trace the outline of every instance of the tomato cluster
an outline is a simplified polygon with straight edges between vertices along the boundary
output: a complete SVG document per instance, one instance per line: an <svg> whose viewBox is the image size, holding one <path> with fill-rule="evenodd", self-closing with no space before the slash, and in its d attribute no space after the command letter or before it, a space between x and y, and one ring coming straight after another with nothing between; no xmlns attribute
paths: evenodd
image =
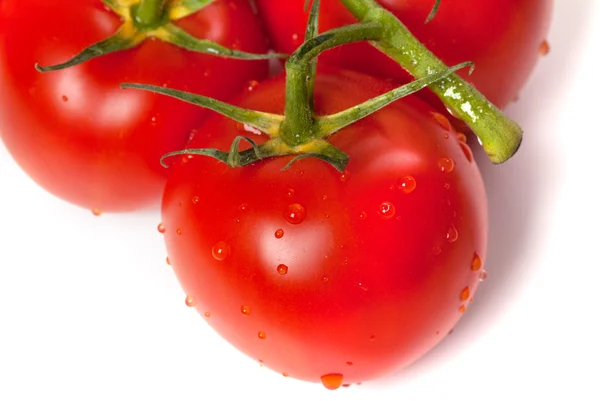
<svg viewBox="0 0 600 401"><path fill-rule="evenodd" d="M104 54L68 68L42 73L33 66L58 64L115 33L124 21L114 10L133 1L78 0L77 4L55 0L4 0L0 4L0 130L5 147L28 175L51 194L96 213L133 211L157 205L162 197L162 223L169 259L191 305L231 344L277 372L304 380L321 382L328 388L374 379L410 364L442 340L468 308L482 275L487 245L487 201L483 183L465 135L456 129L441 102L426 90L402 99L339 131L327 141L350 158L344 171L338 171L320 157L295 160L293 155L265 158L237 168L194 151L169 159L170 169L161 167L161 156L182 149L216 149L226 153L240 135L253 142L241 144L241 152L272 142L273 135L173 98L146 91L122 90L120 84L131 82L178 89L229 102L239 108L283 116L289 93L285 72L269 78L267 60L242 60L195 52L152 38L121 51ZM543 49L552 6L552 0L443 1L433 21L425 23L434 0L379 0L432 52L449 66L470 59L477 67L472 75L461 74L501 109L517 97ZM308 17L302 0L257 0L258 15L247 0L214 0L172 23L192 36L247 53L264 54L270 49L292 54L303 42ZM354 43L329 50L321 56L314 87L314 116L331 116L383 94L412 79L401 66L367 43ZM324 31L357 22L339 0L322 0L319 30ZM166 1L170 15L194 2Z"/></svg>

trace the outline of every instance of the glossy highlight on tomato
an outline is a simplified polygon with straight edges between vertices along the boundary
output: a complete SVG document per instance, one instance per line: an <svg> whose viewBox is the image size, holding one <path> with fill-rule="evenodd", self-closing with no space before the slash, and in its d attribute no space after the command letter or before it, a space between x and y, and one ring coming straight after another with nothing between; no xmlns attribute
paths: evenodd
<svg viewBox="0 0 600 401"><path fill-rule="evenodd" d="M0 128L7 148L16 161L31 178L54 195L99 214L103 212L123 212L159 205L168 172L159 163L162 154L183 148L204 114L202 109L166 97L139 91L124 91L118 86L126 81L168 86L222 99L240 91L247 81L264 79L268 72L268 61L236 60L191 52L157 40L148 40L136 48L103 56L64 70L45 73L36 72L34 64L51 65L65 62L83 49L112 35L122 22L101 0L64 1L60 0L3 0L0 4ZM267 44L261 23L246 0L214 1L201 10L174 23L196 37L210 40L231 48L256 53L266 53Z"/></svg>
<svg viewBox="0 0 600 401"><path fill-rule="evenodd" d="M302 159L283 172L290 156L261 161L242 168L232 168L206 156L190 155L174 158L163 201L162 216L166 245L175 273L200 315L225 339L252 358L286 376L324 384L328 389L382 377L415 361L442 340L462 316L478 287L481 266L485 261L487 233L487 199L476 163L464 153L460 136L448 125L440 123L432 108L415 97L402 99L336 134L330 141L350 156L347 172L341 173L319 159ZM340 111L392 89L388 82L354 72L322 67L317 75L315 105L319 116ZM262 144L267 138L223 117L213 116L200 126L188 147L229 149L234 138L242 134ZM282 114L285 96L285 78L281 76L265 81L233 101L243 108Z"/></svg>
<svg viewBox="0 0 600 401"><path fill-rule="evenodd" d="M546 36L548 32L554 0L442 0L435 18L428 23L424 23L434 4L435 0L378 0L379 4L393 13L427 48L448 65L454 65L466 61L474 62L476 69L470 77L465 70L458 73L472 84L496 106L503 108L516 99L535 66L539 57L547 52ZM303 43L308 14L303 11L305 0L256 0L276 51L290 53ZM406 83L412 79L397 63L367 43L363 42L343 46L324 53L320 58L322 62L353 69L378 76L398 79ZM358 22L339 0L321 0L320 31L324 32L333 28ZM428 94L427 99L443 110L441 103L430 92L424 91L421 95Z"/></svg>

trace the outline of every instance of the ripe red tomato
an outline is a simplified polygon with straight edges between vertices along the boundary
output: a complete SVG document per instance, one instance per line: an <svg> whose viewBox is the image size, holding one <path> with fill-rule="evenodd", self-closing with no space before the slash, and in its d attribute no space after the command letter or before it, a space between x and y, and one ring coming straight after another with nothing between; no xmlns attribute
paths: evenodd
<svg viewBox="0 0 600 401"><path fill-rule="evenodd" d="M164 195L160 230L164 233L170 261L188 297L186 303L194 307L218 333L249 356L280 373L308 381L322 381L330 388L375 378L413 362L439 342L461 317L476 291L486 253L487 205L484 187L472 154L444 117L416 98L402 100L335 134L331 141L350 156L347 173L341 174L326 163L315 159L302 159L285 172L280 171L291 158L275 158L236 169L204 156L184 156L175 161ZM388 82L354 72L321 69L316 82L316 106L319 114L338 112L391 89ZM266 139L223 117L215 116L204 122L188 146L192 148L217 148L227 151L236 135L246 135L260 143ZM273 113L283 113L285 81L281 76L263 82L235 102L242 107Z"/></svg>
<svg viewBox="0 0 600 401"><path fill-rule="evenodd" d="M66 61L84 48L113 34L121 23L120 18L98 0L80 0L73 2L58 0L0 1L0 128L7 148L18 163L37 183L58 197L86 208L98 211L127 211L159 204L167 172L158 162L164 153L184 147L191 130L203 116L201 109L170 98L139 91L124 91L118 87L122 82L140 82L157 85L165 85L222 99L240 90L247 81L265 78L269 70L267 61L241 61L190 52L159 41L149 40L134 49L99 57L83 64L60 71L39 74L34 68L35 63L51 65ZM214 1L202 10L176 23L193 35L248 52L265 53L267 49L266 39L259 21L247 1L242 0Z"/></svg>
<svg viewBox="0 0 600 401"><path fill-rule="evenodd" d="M442 0L438 13L430 23L424 23L434 4L434 0L378 0L381 5L395 14L409 29L422 42L447 65L454 65L466 61L474 61L476 69L470 77L465 70L458 72L497 106L502 108L515 100L534 67L541 53L545 52L545 40L549 27L553 0ZM304 0L256 0L276 50L290 53L302 43L308 15L303 12ZM384 77L398 78L407 83L411 78L398 64L366 43L357 43L334 49L324 54L320 59L324 62ZM339 0L321 0L320 32L356 22L355 18L346 10ZM441 103L428 92L421 92L428 95L427 99L441 107Z"/></svg>

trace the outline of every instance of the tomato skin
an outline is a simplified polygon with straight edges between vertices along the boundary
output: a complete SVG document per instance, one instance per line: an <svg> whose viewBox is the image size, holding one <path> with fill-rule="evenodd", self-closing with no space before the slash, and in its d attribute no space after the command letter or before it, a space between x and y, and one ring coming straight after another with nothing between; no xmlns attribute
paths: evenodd
<svg viewBox="0 0 600 401"><path fill-rule="evenodd" d="M475 62L476 69L470 77L465 69L458 74L468 80L496 106L503 108L516 99L534 68L540 56L540 48L547 36L554 0L442 0L438 13L430 23L424 23L433 6L434 0L377 0L381 5L396 15L424 45L448 65L455 65L465 61ZM304 0L257 0L257 4L265 22L274 46L276 50L290 53L302 43L308 14L303 12ZM408 83L412 78L395 62L366 43L355 43L331 50L320 57L321 61L345 68L351 68L381 77L395 78ZM333 28L354 23L356 19L346 10L339 0L322 0L321 5L320 32ZM427 100L443 110L442 104L430 93L424 90Z"/></svg>
<svg viewBox="0 0 600 401"><path fill-rule="evenodd" d="M41 186L58 197L85 208L113 212L121 212L158 206L166 180L167 172L159 163L160 157L167 152L183 148L191 131L204 116L200 108L166 97L134 90L121 90L119 84L129 82L163 85L223 99L240 90L247 81L264 79L268 72L268 62L234 60L193 53L159 41L149 40L137 48L104 56L62 71L38 73L33 64L50 65L66 61L84 48L111 35L120 25L120 19L105 7L100 0L79 0L75 3L66 1L29 0L25 1L7 0L0 5L0 130L7 148L20 166ZM203 10L176 23L193 35L250 52L265 53L268 47L260 22L245 0L215 1Z"/></svg>
<svg viewBox="0 0 600 401"><path fill-rule="evenodd" d="M314 159L302 159L285 172L280 171L290 158L277 158L236 169L204 156L186 156L176 160L166 188L162 210L166 245L173 268L190 302L214 329L238 349L277 372L317 383L324 374L343 374L345 383L360 382L378 377L410 364L438 343L456 323L478 287L479 272L471 268L475 255L485 261L487 233L487 200L477 166L466 157L454 131L444 129L431 117L431 108L413 97L396 103L338 133L331 141L351 156L347 173L342 175L324 162ZM316 82L316 106L320 114L337 112L390 89L389 83L357 73L322 68ZM245 131L236 123L215 115L200 127L188 147L216 147L227 151L234 137L245 134L260 143L265 138ZM274 113L283 112L285 82L282 76L265 81L235 102L243 107ZM413 177L416 183L413 192L411 181L402 178Z"/></svg>

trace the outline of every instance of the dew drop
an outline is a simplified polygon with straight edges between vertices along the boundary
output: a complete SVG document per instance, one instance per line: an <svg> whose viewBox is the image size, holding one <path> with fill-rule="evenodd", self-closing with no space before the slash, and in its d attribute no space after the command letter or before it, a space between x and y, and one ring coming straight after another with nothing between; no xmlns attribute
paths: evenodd
<svg viewBox="0 0 600 401"><path fill-rule="evenodd" d="M166 257L166 261L167 265L171 265L171 262L169 257Z"/></svg>
<svg viewBox="0 0 600 401"><path fill-rule="evenodd" d="M386 220L393 218L396 210L394 205L390 202L384 202L379 205L378 213L380 217Z"/></svg>
<svg viewBox="0 0 600 401"><path fill-rule="evenodd" d="M259 86L259 82L255 80L252 80L247 83L246 88L247 92L252 92Z"/></svg>
<svg viewBox="0 0 600 401"><path fill-rule="evenodd" d="M340 175L340 179L342 182L346 182L349 178L350 173L347 171L345 172Z"/></svg>
<svg viewBox="0 0 600 401"><path fill-rule="evenodd" d="M371 335L369 339L372 343L375 339L377 337L375 335Z"/></svg>
<svg viewBox="0 0 600 401"><path fill-rule="evenodd" d="M437 246L435 248L434 246L433 252L435 256L436 256L440 255L442 251L441 247Z"/></svg>
<svg viewBox="0 0 600 401"><path fill-rule="evenodd" d="M455 166L455 164L453 160L449 158L441 158L438 162L438 166L441 171L444 172L449 173L453 171Z"/></svg>
<svg viewBox="0 0 600 401"><path fill-rule="evenodd" d="M459 312L462 313L464 313L466 311L466 307L465 305L461 305L459 308Z"/></svg>
<svg viewBox="0 0 600 401"><path fill-rule="evenodd" d="M200 197L198 196L194 196L192 199L192 203L196 205L199 204L200 200Z"/></svg>
<svg viewBox="0 0 600 401"><path fill-rule="evenodd" d="M178 227L176 231L177 235L181 235L182 234L182 230L179 228Z"/></svg>
<svg viewBox="0 0 600 401"><path fill-rule="evenodd" d="M166 229L163 223L160 223L157 227L158 232L162 234L164 234L166 230Z"/></svg>
<svg viewBox="0 0 600 401"><path fill-rule="evenodd" d="M480 273L479 280L481 282L485 281L487 279L488 275L486 271L484 270L483 269Z"/></svg>
<svg viewBox="0 0 600 401"><path fill-rule="evenodd" d="M288 188L287 195L289 197L293 197L295 193L295 190L291 188L289 190Z"/></svg>
<svg viewBox="0 0 600 401"><path fill-rule="evenodd" d="M186 295L185 302L186 306L190 307L194 307L196 304L195 300L189 295L187 297Z"/></svg>
<svg viewBox="0 0 600 401"><path fill-rule="evenodd" d="M482 261L480 257L477 253L474 253L473 258L471 264L471 270L475 271L479 271L482 267Z"/></svg>
<svg viewBox="0 0 600 401"><path fill-rule="evenodd" d="M300 44L300 38L299 34L295 33L292 36L292 43L296 46Z"/></svg>
<svg viewBox="0 0 600 401"><path fill-rule="evenodd" d="M362 220L365 220L367 217L367 213L364 211L363 211L359 214L359 218Z"/></svg>
<svg viewBox="0 0 600 401"><path fill-rule="evenodd" d="M239 210L242 211L246 211L248 206L246 203L242 203L239 207Z"/></svg>
<svg viewBox="0 0 600 401"><path fill-rule="evenodd" d="M68 100L68 97L65 95L62 96L62 101L64 102L68 102L69 98Z"/></svg>
<svg viewBox="0 0 600 401"><path fill-rule="evenodd" d="M452 130L451 129L451 125L449 121L445 116L441 114L436 112L432 112L431 114L434 120L443 128L448 131Z"/></svg>
<svg viewBox="0 0 600 401"><path fill-rule="evenodd" d="M330 281L330 277L328 276L323 276L322 279L323 282L326 283Z"/></svg>
<svg viewBox="0 0 600 401"><path fill-rule="evenodd" d="M93 208L92 211L92 213L93 215L98 217L98 216L102 215L102 210L97 208Z"/></svg>
<svg viewBox="0 0 600 401"><path fill-rule="evenodd" d="M406 177L402 177L399 181L398 187L403 190L404 193L407 194L412 193L416 188L416 181L414 177L410 176L404 176Z"/></svg>
<svg viewBox="0 0 600 401"><path fill-rule="evenodd" d="M466 301L469 299L470 295L470 290L468 286L461 291L460 298L461 301Z"/></svg>
<svg viewBox="0 0 600 401"><path fill-rule="evenodd" d="M445 183L444 186L445 189L448 190L451 188L451 187L450 183Z"/></svg>
<svg viewBox="0 0 600 401"><path fill-rule="evenodd" d="M461 142L460 141L460 146L468 161L471 162L473 161L473 154L471 149L468 144Z"/></svg>
<svg viewBox="0 0 600 401"><path fill-rule="evenodd" d="M540 46L539 50L539 54L542 56L546 56L550 51L550 46L547 40L544 40Z"/></svg>
<svg viewBox="0 0 600 401"><path fill-rule="evenodd" d="M294 203L289 205L284 215L285 218L289 223L294 225L302 223L306 217L306 212L305 208L301 205L297 203Z"/></svg>
<svg viewBox="0 0 600 401"><path fill-rule="evenodd" d="M463 143L467 143L467 138L465 134L460 132L458 133L457 134L457 138L459 142Z"/></svg>
<svg viewBox="0 0 600 401"><path fill-rule="evenodd" d="M351 366L353 366L353 362L348 361L347 363L346 361L346 365Z"/></svg>
<svg viewBox="0 0 600 401"><path fill-rule="evenodd" d="M210 318L211 315L210 312L205 312L204 315L206 318Z"/></svg>
<svg viewBox="0 0 600 401"><path fill-rule="evenodd" d="M446 236L447 241L451 243L456 242L458 239L459 235L457 230L454 226L450 226L448 229Z"/></svg>
<svg viewBox="0 0 600 401"><path fill-rule="evenodd" d="M288 272L288 266L284 264L279 264L277 268L277 272L281 275L286 275Z"/></svg>
<svg viewBox="0 0 600 401"><path fill-rule="evenodd" d="M289 377L289 374L284 372L283 374L282 372L282 376L285 377Z"/></svg>
<svg viewBox="0 0 600 401"><path fill-rule="evenodd" d="M327 195L323 195L322 200L324 201L328 200L328 196Z"/></svg>
<svg viewBox="0 0 600 401"><path fill-rule="evenodd" d="M262 340L266 339L266 333L261 331L259 331L258 334L258 338Z"/></svg>
<svg viewBox="0 0 600 401"><path fill-rule="evenodd" d="M337 374L329 374L321 376L321 381L325 388L329 389L330 390L335 390L341 387L342 386L343 378L343 374L339 374L335 373Z"/></svg>
<svg viewBox="0 0 600 401"><path fill-rule="evenodd" d="M277 229L275 233L275 237L278 239L281 239L284 235L284 230L282 229Z"/></svg>
<svg viewBox="0 0 600 401"><path fill-rule="evenodd" d="M249 306L244 305L244 306L241 307L241 313L246 316L249 316L251 312Z"/></svg>
<svg viewBox="0 0 600 401"><path fill-rule="evenodd" d="M221 261L225 260L227 257L229 253L229 247L227 243L223 241L220 241L214 245L212 249L212 255L216 260Z"/></svg>

